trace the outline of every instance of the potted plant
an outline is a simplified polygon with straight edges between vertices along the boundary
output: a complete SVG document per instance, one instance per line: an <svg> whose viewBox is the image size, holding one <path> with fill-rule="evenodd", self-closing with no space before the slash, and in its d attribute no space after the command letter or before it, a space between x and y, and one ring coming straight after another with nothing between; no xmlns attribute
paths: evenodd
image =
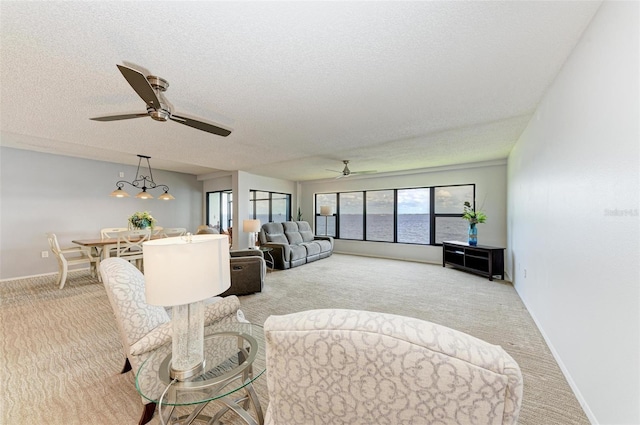
<svg viewBox="0 0 640 425"><path fill-rule="evenodd" d="M465 201L463 209L463 214L462 218L469 222L468 239L469 245L473 246L477 246L477 229L476 225L479 223L484 223L487 217L485 213L481 211L476 211L471 205L468 201Z"/></svg>
<svg viewBox="0 0 640 425"><path fill-rule="evenodd" d="M144 229L149 228L153 229L156 224L156 220L152 217L150 213L146 211L142 212L136 212L128 218L129 226L133 229Z"/></svg>

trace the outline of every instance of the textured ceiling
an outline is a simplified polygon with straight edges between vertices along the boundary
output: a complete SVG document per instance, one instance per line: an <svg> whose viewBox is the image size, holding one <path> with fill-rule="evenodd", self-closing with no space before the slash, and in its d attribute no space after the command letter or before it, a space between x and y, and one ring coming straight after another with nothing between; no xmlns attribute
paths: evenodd
<svg viewBox="0 0 640 425"><path fill-rule="evenodd" d="M200 175L222 170L241 170L256 174L298 181L335 177L328 169L342 170L342 159L349 159L351 170L397 171L505 158L528 122L537 105L598 8L601 2L566 1L416 2L48 2L4 1L0 3L0 97L0 145L136 165L138 153L151 156L152 167ZM146 111L143 103L119 72L115 64L123 64L162 77L171 83L165 95L175 112L233 127L233 133L225 139L172 122L159 123L148 117L123 121L95 122L89 117Z"/></svg>

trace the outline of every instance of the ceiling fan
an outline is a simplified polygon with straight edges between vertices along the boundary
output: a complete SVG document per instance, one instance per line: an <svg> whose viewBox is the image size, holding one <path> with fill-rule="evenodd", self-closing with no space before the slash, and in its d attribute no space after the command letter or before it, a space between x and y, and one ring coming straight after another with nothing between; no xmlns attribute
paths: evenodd
<svg viewBox="0 0 640 425"><path fill-rule="evenodd" d="M229 135L232 131L218 125L205 122L191 118L177 115L172 113L170 106L162 94L169 87L169 83L165 80L159 77L151 75L147 76L136 70L122 65L116 65L124 77L134 90L142 99L146 105L147 113L135 113L106 116L91 118L91 120L100 121L111 121L138 118L148 116L158 121L165 121L169 120L200 130L225 137Z"/></svg>
<svg viewBox="0 0 640 425"><path fill-rule="evenodd" d="M335 178L337 179L345 177L348 177L352 175L367 174L374 173L378 172L376 170L358 171L351 171L348 166L349 160L343 160L344 165L345 165L343 170L341 171L327 169L327 171L330 171L339 173L341 174Z"/></svg>

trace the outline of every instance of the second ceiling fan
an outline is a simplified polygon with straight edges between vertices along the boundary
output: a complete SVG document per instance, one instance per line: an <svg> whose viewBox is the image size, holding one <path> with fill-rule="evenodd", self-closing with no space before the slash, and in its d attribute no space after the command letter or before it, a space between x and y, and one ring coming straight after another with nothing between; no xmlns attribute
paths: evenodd
<svg viewBox="0 0 640 425"><path fill-rule="evenodd" d="M162 78L152 75L146 76L138 70L120 65L116 65L124 77L134 90L146 104L147 113L135 113L114 115L91 118L91 120L100 121L112 121L138 118L148 116L158 121L165 121L169 120L203 131L225 137L231 133L231 130L218 125L187 117L173 114L170 106L162 94L168 88L169 83Z"/></svg>
<svg viewBox="0 0 640 425"><path fill-rule="evenodd" d="M340 173L341 174L335 178L337 179L345 177L348 177L352 175L369 174L378 172L376 170L358 171L351 171L348 166L348 165L350 161L348 160L343 160L344 165L344 169L342 171L326 169L329 171Z"/></svg>

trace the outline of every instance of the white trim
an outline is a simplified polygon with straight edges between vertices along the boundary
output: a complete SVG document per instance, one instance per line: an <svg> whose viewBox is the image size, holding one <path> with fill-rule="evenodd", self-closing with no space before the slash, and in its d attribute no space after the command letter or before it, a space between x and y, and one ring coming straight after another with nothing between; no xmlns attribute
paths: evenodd
<svg viewBox="0 0 640 425"><path fill-rule="evenodd" d="M592 425L600 425L590 408L572 377L552 343L550 337L549 339L540 323L529 308L526 302L520 294L515 284L513 286L535 324L549 348L552 354L573 392L575 396Z"/></svg>
<svg viewBox="0 0 640 425"><path fill-rule="evenodd" d="M0 283L17 280L35 278L45 276L53 275L57 275L60 273L58 272L49 272L51 273L46 273L31 275L15 277L0 279ZM85 270L89 271L91 269L88 267L81 267L83 268L71 269L70 268L69 273L77 271Z"/></svg>

